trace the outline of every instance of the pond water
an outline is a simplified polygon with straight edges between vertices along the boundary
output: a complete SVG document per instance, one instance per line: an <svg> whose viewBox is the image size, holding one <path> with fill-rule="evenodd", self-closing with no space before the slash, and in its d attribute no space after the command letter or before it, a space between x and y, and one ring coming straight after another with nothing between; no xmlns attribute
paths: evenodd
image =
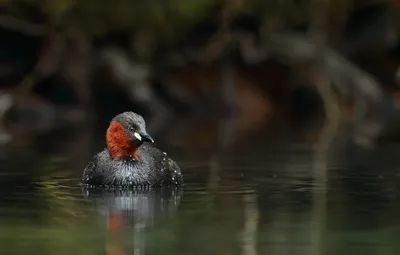
<svg viewBox="0 0 400 255"><path fill-rule="evenodd" d="M187 184L181 189L169 188L146 190L116 190L108 191L82 188L79 184L80 175L85 164L91 155L101 148L102 138L87 138L81 134L56 133L38 138L29 145L14 145L1 148L0 209L0 254L212 254L242 254L246 255L269 254L400 254L400 186L400 144L382 144L372 149L359 149L346 145L339 146L328 154L312 152L309 146L292 137L281 135L269 140L260 135L239 146L233 146L228 150L205 151L160 145L181 164Z"/></svg>

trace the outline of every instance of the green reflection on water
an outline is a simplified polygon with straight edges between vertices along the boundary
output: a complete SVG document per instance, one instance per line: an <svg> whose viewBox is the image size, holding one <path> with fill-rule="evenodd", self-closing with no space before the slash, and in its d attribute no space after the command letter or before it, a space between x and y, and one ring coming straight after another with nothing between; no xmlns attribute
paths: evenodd
<svg viewBox="0 0 400 255"><path fill-rule="evenodd" d="M170 198L157 193L116 193L115 197L102 194L90 199L79 184L79 177L65 177L68 171L58 171L49 176L41 173L30 182L31 188L14 188L0 202L0 254L243 254L247 255L268 254L399 254L400 248L397 238L400 233L398 214L400 208L399 202L398 178L390 171L385 174L385 165L379 161L380 169L372 165L371 169L351 170L327 169L325 193L315 187L315 179L312 175L311 157L294 152L291 154L269 154L262 157L239 157L215 164L185 168L186 177L196 173L196 180L188 181L176 204L166 202ZM396 168L396 163L390 162L389 166ZM26 186L20 183L9 187ZM8 175L2 175L3 180Z"/></svg>

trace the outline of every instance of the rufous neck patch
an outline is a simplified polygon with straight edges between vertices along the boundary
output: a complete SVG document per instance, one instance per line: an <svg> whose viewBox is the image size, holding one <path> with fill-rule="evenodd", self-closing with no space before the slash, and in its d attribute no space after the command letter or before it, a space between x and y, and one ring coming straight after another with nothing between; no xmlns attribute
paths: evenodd
<svg viewBox="0 0 400 255"><path fill-rule="evenodd" d="M115 120L110 123L106 133L106 138L107 148L110 154L113 159L119 159L125 156L131 156L137 160L138 159L137 154L137 148L130 142L130 138L127 136L124 128L120 122Z"/></svg>

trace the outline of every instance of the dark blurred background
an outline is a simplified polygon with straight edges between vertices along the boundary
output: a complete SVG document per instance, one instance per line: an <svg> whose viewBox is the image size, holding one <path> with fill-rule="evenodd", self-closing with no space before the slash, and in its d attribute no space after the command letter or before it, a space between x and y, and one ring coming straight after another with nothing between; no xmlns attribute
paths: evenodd
<svg viewBox="0 0 400 255"><path fill-rule="evenodd" d="M11 0L0 0L0 230L0 254L126 254L339 254L398 254L400 178L399 144L400 132L400 1L396 0L133 0ZM150 192L85 192L79 185L81 174L89 159L105 146L104 136L110 118L127 109L145 116L149 135L155 138L156 146L165 151L181 166L186 182L183 193L174 190Z"/></svg>
<svg viewBox="0 0 400 255"><path fill-rule="evenodd" d="M326 135L319 132L327 122L334 131L343 126L352 130L354 142L367 145L383 137L397 138L398 133L397 116L400 105L399 88L399 1L388 1L259 1L255 0L149 1L116 0L112 1L21 1L1 1L0 28L0 96L1 142L6 143L26 135L30 137L67 126L106 124L116 114L129 109L142 114L147 120L150 131L154 136L173 137L176 142L188 142L189 135L193 145L203 135L209 136L219 128L212 124L222 119L230 119L231 137L237 137L255 130L280 123L301 129L315 141ZM184 130L178 135L173 132L177 125Z"/></svg>

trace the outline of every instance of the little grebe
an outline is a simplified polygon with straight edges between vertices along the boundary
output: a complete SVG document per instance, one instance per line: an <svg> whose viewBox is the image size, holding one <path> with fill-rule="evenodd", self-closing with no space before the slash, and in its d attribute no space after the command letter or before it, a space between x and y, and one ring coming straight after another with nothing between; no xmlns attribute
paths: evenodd
<svg viewBox="0 0 400 255"><path fill-rule="evenodd" d="M151 145L154 141L147 133L144 119L139 115L133 112L124 112L114 117L111 122L107 130L106 137L107 148L98 153L90 160L83 173L83 183L88 185L99 186L171 186L180 186L183 182L183 178L179 166L163 152Z"/></svg>

